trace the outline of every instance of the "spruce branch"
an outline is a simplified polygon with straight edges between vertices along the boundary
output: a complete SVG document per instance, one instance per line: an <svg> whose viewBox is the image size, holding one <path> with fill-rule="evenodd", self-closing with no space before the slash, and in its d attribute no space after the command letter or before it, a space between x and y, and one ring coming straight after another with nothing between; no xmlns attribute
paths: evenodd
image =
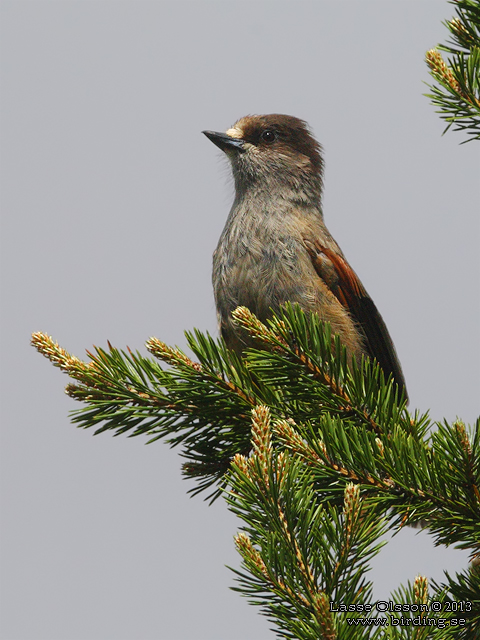
<svg viewBox="0 0 480 640"><path fill-rule="evenodd" d="M437 543L469 549L475 562L480 556L480 420L471 428L459 421L433 426L427 415L409 413L394 381L385 378L375 361L349 362L341 342L315 315L303 313L297 306L287 305L265 325L243 307L236 310L234 320L256 340L257 348L249 350L241 360L220 341L196 330L186 334L193 357L152 337L146 344L150 357L128 350L94 348L86 363L70 354L44 333L32 334L32 344L72 379L65 391L85 406L73 412L72 421L81 428L149 436L149 443L162 438L172 446L181 446L185 475L195 480L194 494L210 488L210 499L225 493L230 509L243 520L243 528L235 540L243 562L236 589L264 611L285 638L384 638L384 628L362 626L363 613L331 610L332 603L366 604L371 601L371 585L366 579L370 560L380 550L379 535L388 528L393 529L424 520ZM432 597L440 602L455 598L478 604L480 590L478 569L473 569L433 587ZM400 588L397 596L412 602L427 597L427 583L419 579L413 587ZM470 634L455 637L472 638L480 623L477 613L463 612ZM392 626L388 638L427 637L422 627L415 636ZM451 630L437 627L432 638L452 638Z"/></svg>
<svg viewBox="0 0 480 640"><path fill-rule="evenodd" d="M426 95L437 109L437 113L448 123L444 133L453 125L455 130L464 131L470 136L465 142L480 138L480 0L453 0L457 16L443 23L451 33L448 43L427 51L425 59L430 73L436 84L428 85L432 92ZM441 51L450 54L445 63Z"/></svg>
<svg viewBox="0 0 480 640"><path fill-rule="evenodd" d="M460 640L478 640L480 637L480 575L474 568L470 568L469 570L461 573L456 573L455 578L445 572L446 581L442 583L433 582L434 592L431 598L449 604L445 607L448 618L456 617L454 618L464 617L467 623L463 629L458 629L456 633L454 627L452 635L446 637L457 638ZM466 606L465 603L471 603Z"/></svg>
<svg viewBox="0 0 480 640"><path fill-rule="evenodd" d="M260 322L251 311L244 307L237 308L232 315L237 324L247 330L251 336L268 348L273 349L267 359L263 350L249 350L248 355L248 367L259 377L273 385L282 387L284 401L291 403L293 411L311 410L316 416L319 406L325 411L331 411L345 419L359 419L379 434L388 424L396 423L406 403L396 386L385 380L384 374L376 362L365 361L360 368L355 361L347 362L347 353L338 336L332 336L329 323L320 323L316 314L305 314L298 305L286 304L283 311L268 321L268 327ZM406 421L403 426L408 429L410 425ZM396 401L391 402L393 393ZM292 379L296 385L291 386Z"/></svg>
<svg viewBox="0 0 480 640"><path fill-rule="evenodd" d="M386 525L375 514L364 507L358 486L349 483L344 491L343 510L322 506L314 489L313 478L300 460L283 451L276 455L271 446L272 432L270 414L264 406L253 411L252 441L257 443L250 457L235 456L230 474L230 488L227 498L230 509L246 523L242 531L236 538L236 546L242 557L245 571L234 570L239 586L235 588L247 597L251 603L260 606L269 619L275 622L283 638L348 638L371 637L368 632L360 636L357 630L354 634L344 615L332 615L329 602L367 603L371 597L371 584L365 580L369 560L382 548L378 540Z"/></svg>
<svg viewBox="0 0 480 640"><path fill-rule="evenodd" d="M129 351L125 353L109 345L108 351L96 347L88 364L69 354L47 336L35 333L31 341L38 349L77 382L67 386L67 394L87 405L73 414L73 422L84 428L95 427L97 433L112 429L118 434L130 431L131 435L148 434L152 441L163 437L173 446L182 445L182 454L186 459L184 474L198 481L193 494L217 484L213 496L218 497L235 454L247 455L252 447L250 439L250 410L260 404L268 407L274 419L275 447L294 453L311 468L318 491L339 504L347 483L353 482L369 495L379 512L389 512L397 525L428 519L439 543L457 542L479 553L479 539L474 524L479 515L478 487L479 463L479 424L469 436L464 425L441 425L436 433L427 438L428 416L410 415L393 382L385 380L377 364L365 360L361 367L347 361L344 348L314 314L305 314L297 307L289 305L265 327L246 310L237 309L236 318L244 317L259 335L267 336L273 350L252 349L242 361L221 343L197 331L186 336L197 361L153 338L146 345L157 361ZM171 366L163 369L158 359ZM473 533L465 536L467 524Z"/></svg>
<svg viewBox="0 0 480 640"><path fill-rule="evenodd" d="M169 347L159 340L149 339L146 347L160 360L172 366L166 370L156 361L131 351L121 351L109 345L109 351L96 347L93 353L87 352L91 359L87 364L64 350L47 335L35 332L32 337L32 345L77 382L66 386L68 396L86 403L85 408L72 412L72 422L84 428L96 427L95 435L113 429L116 435L129 431L135 436L145 433L152 436L151 441L165 437L172 446L183 445L183 455L188 461L184 467L185 475L201 479L200 485L191 492L202 491L222 479L235 453L250 450L250 409L260 401L273 401L268 389L262 395L262 389L236 357L221 344L217 346L208 335L194 345L202 354L202 363L193 362L179 349ZM236 372L228 379L225 372ZM217 489L212 496L219 495Z"/></svg>

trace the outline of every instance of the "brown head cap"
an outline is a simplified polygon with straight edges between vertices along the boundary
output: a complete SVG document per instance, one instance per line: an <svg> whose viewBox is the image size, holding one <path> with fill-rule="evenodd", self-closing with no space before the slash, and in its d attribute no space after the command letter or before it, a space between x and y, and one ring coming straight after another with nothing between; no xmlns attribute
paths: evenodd
<svg viewBox="0 0 480 640"><path fill-rule="evenodd" d="M312 135L306 122L296 117L280 114L271 114L267 115L249 115L238 120L226 134L236 139L241 139L246 143L255 146L259 153L263 152L272 156L280 156L301 162L305 170L309 164L310 170L318 175L322 173L323 165L320 145Z"/></svg>

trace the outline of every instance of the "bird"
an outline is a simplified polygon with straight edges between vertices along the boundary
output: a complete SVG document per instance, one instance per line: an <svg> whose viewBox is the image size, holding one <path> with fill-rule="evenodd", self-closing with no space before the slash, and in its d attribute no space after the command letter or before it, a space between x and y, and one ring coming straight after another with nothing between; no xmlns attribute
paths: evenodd
<svg viewBox="0 0 480 640"><path fill-rule="evenodd" d="M320 321L330 323L332 332L340 337L349 357L360 363L363 357L376 359L386 377L391 376L408 400L406 383L394 345L382 316L325 225L322 204L324 165L321 146L314 137L307 123L297 117L281 114L243 116L225 133L207 130L202 133L225 153L231 164L235 188L234 201L214 253L212 278L219 328L226 345L241 357L246 348L253 345L246 333L233 323L232 312L239 306L248 307L262 323L279 311L286 302L297 303L303 311L316 313Z"/></svg>

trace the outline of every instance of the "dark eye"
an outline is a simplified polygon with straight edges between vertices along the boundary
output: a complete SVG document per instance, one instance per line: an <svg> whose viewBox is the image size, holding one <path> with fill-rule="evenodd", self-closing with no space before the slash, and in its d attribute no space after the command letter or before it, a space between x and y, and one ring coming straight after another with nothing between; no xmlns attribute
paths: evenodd
<svg viewBox="0 0 480 640"><path fill-rule="evenodd" d="M267 129L267 130L263 131L261 135L262 140L266 142L266 143L270 143L274 142L277 138L277 135L275 131Z"/></svg>

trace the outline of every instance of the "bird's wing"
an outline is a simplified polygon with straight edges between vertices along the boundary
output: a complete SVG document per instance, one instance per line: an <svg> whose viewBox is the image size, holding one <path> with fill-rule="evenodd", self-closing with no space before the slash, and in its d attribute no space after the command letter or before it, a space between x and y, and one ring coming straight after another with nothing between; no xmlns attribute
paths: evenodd
<svg viewBox="0 0 480 640"><path fill-rule="evenodd" d="M363 330L365 337L365 346L369 355L377 360L386 375L392 374L394 379L407 395L404 377L395 349L387 328L377 308L355 273L345 259L338 253L316 241L303 240L317 273L326 283L342 305L348 310L351 316Z"/></svg>

